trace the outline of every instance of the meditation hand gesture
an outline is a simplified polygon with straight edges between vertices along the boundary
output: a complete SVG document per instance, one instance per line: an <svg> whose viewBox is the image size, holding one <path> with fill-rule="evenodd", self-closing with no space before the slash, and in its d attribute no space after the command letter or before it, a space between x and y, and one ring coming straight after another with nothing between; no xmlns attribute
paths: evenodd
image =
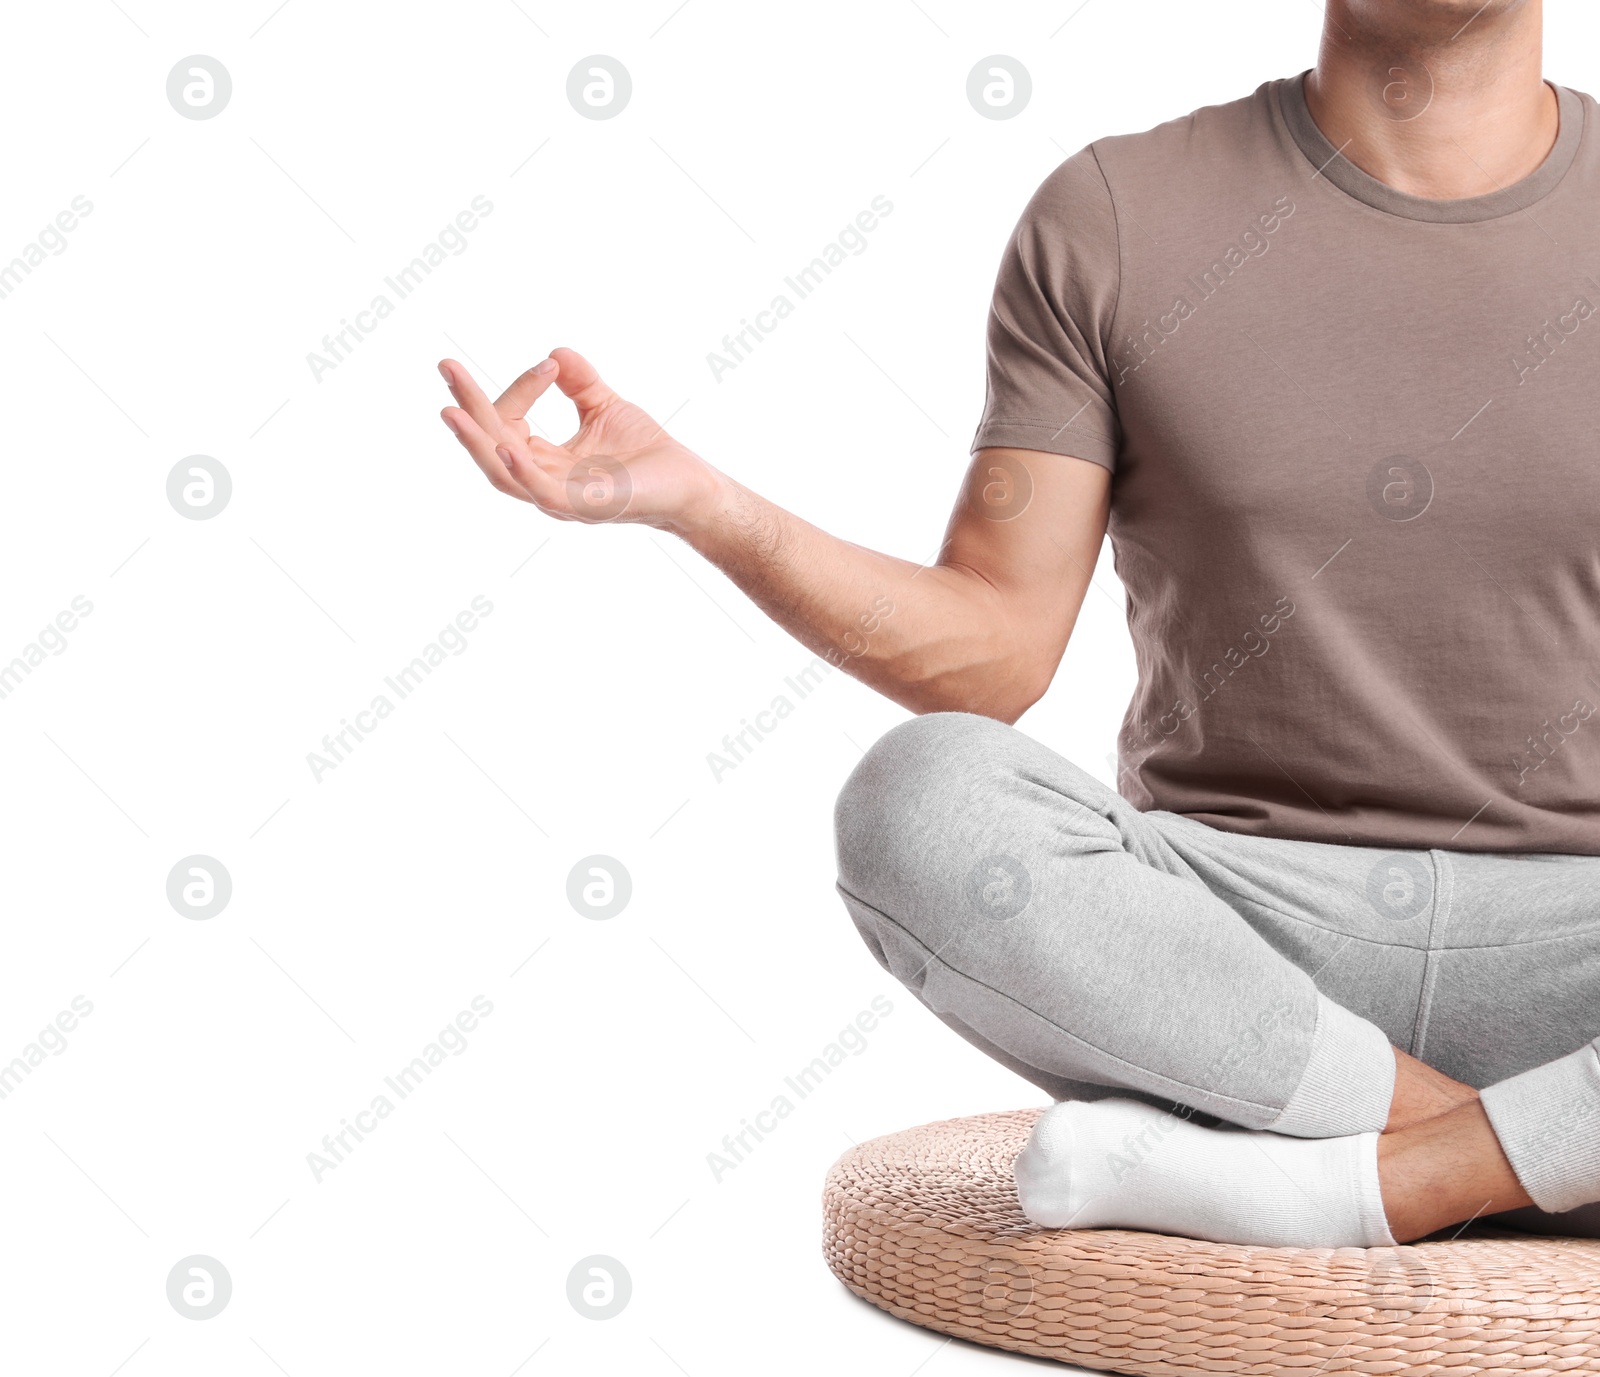
<svg viewBox="0 0 1600 1377"><path fill-rule="evenodd" d="M608 388L589 361L571 349L558 348L545 360L521 374L492 405L465 368L452 359L438 365L458 405L443 409L442 418L491 482L500 491L529 502L555 518L589 523L627 521L685 532L710 514L717 500L721 475L696 455L670 437L649 415ZM560 446L531 434L526 415L553 382L575 403L580 421L576 435Z"/></svg>

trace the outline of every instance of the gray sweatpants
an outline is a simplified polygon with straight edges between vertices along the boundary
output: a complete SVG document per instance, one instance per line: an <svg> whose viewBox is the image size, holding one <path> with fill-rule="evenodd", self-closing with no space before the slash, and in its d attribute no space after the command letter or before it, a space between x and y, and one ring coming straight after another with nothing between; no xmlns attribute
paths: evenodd
<svg viewBox="0 0 1600 1377"><path fill-rule="evenodd" d="M1245 1127L1311 1137L1375 1131L1385 1124L1395 1076L1390 1043L1477 1089L1515 1172L1538 1207L1513 1222L1600 1236L1600 1196L1600 956L1600 857L1376 849L1237 835L1164 811L1143 812L1077 767L1014 729L987 718L949 712L916 718L893 729L867 753L843 789L836 812L841 893L864 939L882 965L962 1037L1058 1099L1127 1095L1189 1107Z"/></svg>

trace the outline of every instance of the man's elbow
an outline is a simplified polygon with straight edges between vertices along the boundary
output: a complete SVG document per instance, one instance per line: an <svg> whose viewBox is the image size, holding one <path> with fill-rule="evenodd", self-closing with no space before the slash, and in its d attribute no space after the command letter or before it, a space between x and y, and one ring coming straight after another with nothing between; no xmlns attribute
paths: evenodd
<svg viewBox="0 0 1600 1377"><path fill-rule="evenodd" d="M1010 726L1043 697L1052 680L1054 667L1044 668L1028 662L993 666L957 675L943 676L918 686L902 700L904 705L918 715L940 712L965 712L992 718Z"/></svg>

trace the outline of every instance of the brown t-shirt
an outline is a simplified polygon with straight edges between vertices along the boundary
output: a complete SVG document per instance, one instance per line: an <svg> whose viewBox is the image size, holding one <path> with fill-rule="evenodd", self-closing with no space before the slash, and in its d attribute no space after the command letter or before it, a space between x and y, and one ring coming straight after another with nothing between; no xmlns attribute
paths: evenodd
<svg viewBox="0 0 1600 1377"><path fill-rule="evenodd" d="M988 401L973 444L1041 450L1102 464L1114 472L1110 530L1140 676L1120 734L1120 789L1140 808L1170 810L1234 832L1376 846L1600 854L1600 281L1600 144L1592 98L1558 87L1560 134L1544 163L1523 181L1491 195L1447 202L1410 196L1373 179L1338 154L1309 117L1299 77L1137 135L1100 140L1060 165L1032 198L1003 257L988 330Z"/></svg>

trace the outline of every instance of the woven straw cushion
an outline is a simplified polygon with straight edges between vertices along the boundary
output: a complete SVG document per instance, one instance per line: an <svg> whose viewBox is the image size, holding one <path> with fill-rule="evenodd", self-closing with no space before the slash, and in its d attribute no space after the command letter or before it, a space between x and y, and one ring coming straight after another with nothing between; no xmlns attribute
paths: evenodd
<svg viewBox="0 0 1600 1377"><path fill-rule="evenodd" d="M1124 1230L1041 1231L1018 1210L1011 1167L1040 1110L949 1120L874 1139L849 1151L831 1169L825 1187L825 1251L832 1270L854 1293L904 1320L978 1343L1125 1374L1326 1374L1600 1373L1600 1240L1537 1237L1478 1227L1454 1240L1375 1249L1293 1249L1234 1246Z"/></svg>

